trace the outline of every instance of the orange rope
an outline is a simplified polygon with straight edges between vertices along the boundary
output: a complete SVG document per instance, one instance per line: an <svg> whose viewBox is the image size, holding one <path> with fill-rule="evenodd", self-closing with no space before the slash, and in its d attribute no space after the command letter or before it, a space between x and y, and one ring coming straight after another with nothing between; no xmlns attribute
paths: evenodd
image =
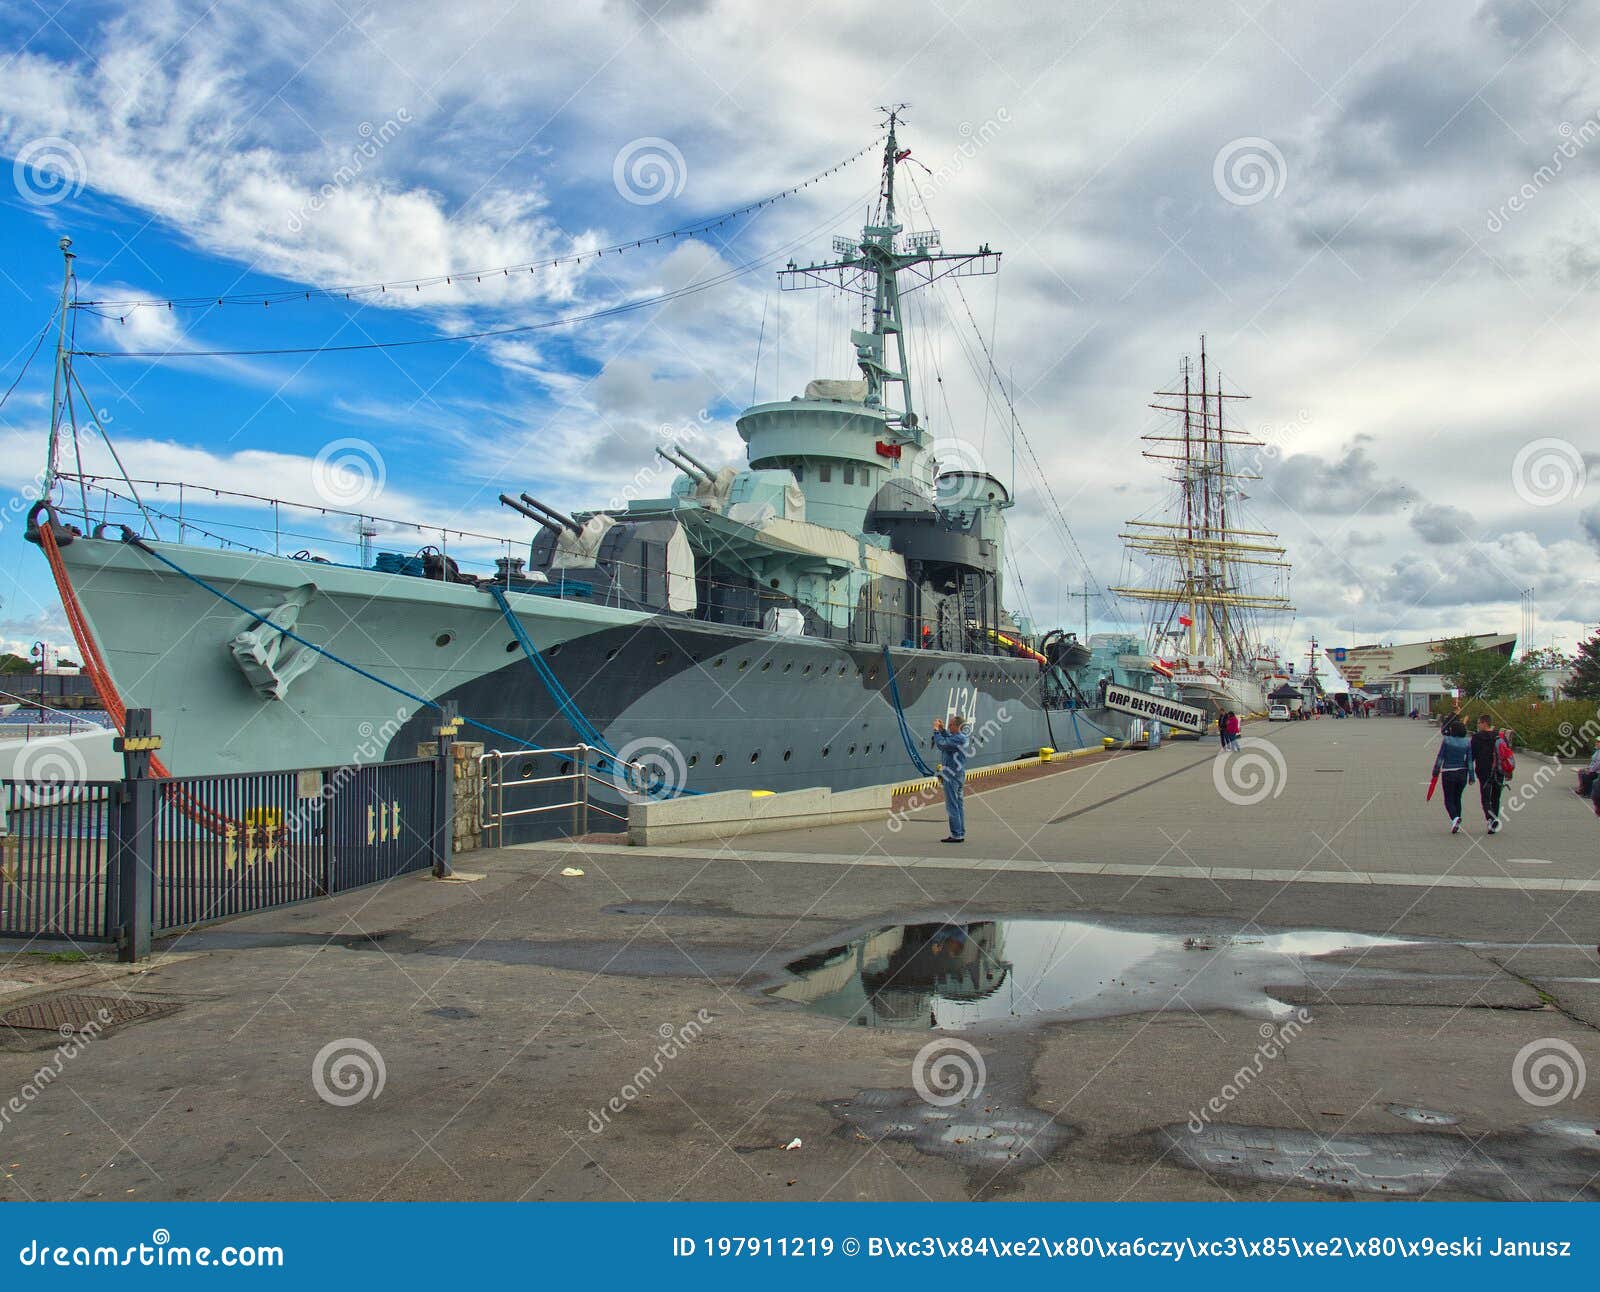
<svg viewBox="0 0 1600 1292"><path fill-rule="evenodd" d="M39 516L37 527L41 547L45 554L77 648L82 658L84 671L93 682L98 699L119 734L124 733L126 726L126 708L87 622L77 595L70 582L54 531L54 520L48 514ZM162 791L184 814L207 830L220 834L241 826L177 786L168 786ZM171 774L159 758L153 753L150 759L151 770L157 778L171 779Z"/></svg>

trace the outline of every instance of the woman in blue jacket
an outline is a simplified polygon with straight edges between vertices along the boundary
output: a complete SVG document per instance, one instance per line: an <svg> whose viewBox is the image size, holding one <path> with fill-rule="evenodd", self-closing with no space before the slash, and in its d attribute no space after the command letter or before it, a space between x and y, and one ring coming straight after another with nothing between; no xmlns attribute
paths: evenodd
<svg viewBox="0 0 1600 1292"><path fill-rule="evenodd" d="M1459 718L1453 718L1445 724L1442 741L1433 766L1433 774L1440 779L1445 809L1451 823L1451 834L1458 833L1461 828L1462 799L1465 787L1474 781L1474 773L1470 740L1464 724Z"/></svg>

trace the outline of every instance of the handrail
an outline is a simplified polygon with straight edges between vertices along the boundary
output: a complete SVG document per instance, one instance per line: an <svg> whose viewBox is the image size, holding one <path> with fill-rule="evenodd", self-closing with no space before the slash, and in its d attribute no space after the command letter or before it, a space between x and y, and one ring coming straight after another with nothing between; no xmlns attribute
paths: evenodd
<svg viewBox="0 0 1600 1292"><path fill-rule="evenodd" d="M856 600L808 599L803 602L756 587L706 577L698 581L705 590L724 590L754 597L757 616L765 603L801 604L818 618L823 631L806 634L808 638L865 646L893 646L874 622L879 615L893 618L910 630L901 643L906 649L929 649L935 653L1020 658L985 636L986 627L961 615L953 624L936 615L912 615L905 610L867 608L865 628L858 633L854 621L861 604ZM509 554L528 547L527 540L363 513L172 481L137 480L129 483L159 488L189 489L218 498L234 498L321 515L402 526L424 536L440 534L442 543L450 536L497 544ZM244 541L215 533L202 524L158 508L147 497L142 509L184 528L195 531L223 545L267 555L282 555ZM625 576L660 573L630 562L609 562L604 569L609 575L602 604L620 604ZM286 540L346 548L362 548L364 544L336 536L282 530L281 525L273 530L275 546ZM121 477L61 474L62 479L76 480L133 508L136 502L103 482ZM63 504L61 515L81 516L92 529L98 517ZM942 644L954 633L957 643L921 647L923 628L932 629L933 640ZM265 529L212 521L220 528L236 528L250 534L266 534ZM585 569L563 571L575 582L584 582ZM724 624L758 630L760 624ZM110 512L101 511L98 524L109 520ZM838 612L844 626L833 623L832 612Z"/></svg>

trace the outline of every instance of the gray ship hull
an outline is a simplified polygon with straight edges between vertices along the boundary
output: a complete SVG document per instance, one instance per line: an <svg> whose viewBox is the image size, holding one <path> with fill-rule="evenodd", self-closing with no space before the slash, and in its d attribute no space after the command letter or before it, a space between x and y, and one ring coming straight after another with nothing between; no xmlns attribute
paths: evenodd
<svg viewBox="0 0 1600 1292"><path fill-rule="evenodd" d="M490 593L468 585L203 547L152 544L200 580L251 608L248 615L130 544L79 537L62 550L72 581L125 704L153 709L166 763L174 774L328 766L415 755L417 744L434 738L438 714L417 701L453 702L471 724L460 734L505 752L575 745L579 738L534 670ZM674 769L667 778L692 791L855 787L917 778L901 734L882 647L782 635L513 591L507 596L525 631L588 720L620 754ZM1064 750L1126 735L1125 718L1102 710L1046 711L1036 663L1009 657L894 648L890 652L903 711L923 759L932 765L931 721L961 711L977 739L972 766L997 764L1035 753L1044 745ZM276 695L264 694L261 672L248 677L229 645L265 617L284 624L353 667L314 655L269 632L277 654L265 668L280 675ZM544 765L517 775L551 775Z"/></svg>

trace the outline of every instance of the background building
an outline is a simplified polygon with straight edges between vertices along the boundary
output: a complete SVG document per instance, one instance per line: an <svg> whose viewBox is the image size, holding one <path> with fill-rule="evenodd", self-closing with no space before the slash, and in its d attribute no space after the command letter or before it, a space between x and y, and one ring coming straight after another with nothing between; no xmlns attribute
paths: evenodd
<svg viewBox="0 0 1600 1292"><path fill-rule="evenodd" d="M1351 686L1380 698L1386 711L1406 714L1415 707L1424 716L1449 708L1453 692L1449 682L1439 674L1440 662L1437 650L1445 638L1413 643L1329 648L1326 656L1343 674ZM1510 660L1516 646L1517 634L1473 634L1478 650L1495 652Z"/></svg>

